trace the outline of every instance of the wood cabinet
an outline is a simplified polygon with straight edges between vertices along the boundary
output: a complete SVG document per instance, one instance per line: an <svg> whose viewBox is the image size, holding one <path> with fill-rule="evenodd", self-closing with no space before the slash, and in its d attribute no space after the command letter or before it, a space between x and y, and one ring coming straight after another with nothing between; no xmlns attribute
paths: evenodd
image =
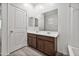
<svg viewBox="0 0 79 59"><path fill-rule="evenodd" d="M52 37L45 36L32 34L30 33L28 33L28 45L35 48L40 51L46 54L47 55L52 56L56 55L57 48L56 43L57 45L56 40L57 42L56 38Z"/></svg>

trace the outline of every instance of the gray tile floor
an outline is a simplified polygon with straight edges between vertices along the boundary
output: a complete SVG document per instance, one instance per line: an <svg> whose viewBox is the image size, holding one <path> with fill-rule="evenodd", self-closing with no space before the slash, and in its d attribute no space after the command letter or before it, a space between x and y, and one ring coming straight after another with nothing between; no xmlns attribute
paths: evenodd
<svg viewBox="0 0 79 59"><path fill-rule="evenodd" d="M44 56L46 55L42 53L37 50L30 47L25 47L23 48L13 52L7 56Z"/></svg>
<svg viewBox="0 0 79 59"><path fill-rule="evenodd" d="M33 48L29 47L25 47L20 49L19 49L9 54L8 56L46 56L46 55L39 51ZM63 55L62 53L57 53L56 56L65 56L67 55Z"/></svg>

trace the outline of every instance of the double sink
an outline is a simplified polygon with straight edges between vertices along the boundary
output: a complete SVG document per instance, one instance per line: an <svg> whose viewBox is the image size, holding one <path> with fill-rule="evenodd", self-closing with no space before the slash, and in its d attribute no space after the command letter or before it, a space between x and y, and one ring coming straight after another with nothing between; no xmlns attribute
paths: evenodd
<svg viewBox="0 0 79 59"><path fill-rule="evenodd" d="M37 34L47 36L53 37L57 37L58 36L58 32L46 31L26 31L29 33Z"/></svg>

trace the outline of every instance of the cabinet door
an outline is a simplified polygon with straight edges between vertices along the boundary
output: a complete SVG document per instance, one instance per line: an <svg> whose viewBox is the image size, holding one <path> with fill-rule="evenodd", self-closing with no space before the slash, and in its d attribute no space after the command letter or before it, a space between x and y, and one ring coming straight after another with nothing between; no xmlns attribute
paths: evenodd
<svg viewBox="0 0 79 59"><path fill-rule="evenodd" d="M32 47L35 48L36 48L36 37L32 37L32 38L31 42L32 40L31 44L32 42Z"/></svg>
<svg viewBox="0 0 79 59"><path fill-rule="evenodd" d="M44 41L42 39L38 38L37 41L37 49L43 52L44 50Z"/></svg>
<svg viewBox="0 0 79 59"><path fill-rule="evenodd" d="M32 38L30 37L28 37L28 45L31 46L32 46Z"/></svg>
<svg viewBox="0 0 79 59"><path fill-rule="evenodd" d="M46 41L44 41L44 53L48 54L49 55L54 55L55 53L54 42Z"/></svg>
<svg viewBox="0 0 79 59"><path fill-rule="evenodd" d="M36 35L30 34L28 34L28 45L34 48L36 48Z"/></svg>

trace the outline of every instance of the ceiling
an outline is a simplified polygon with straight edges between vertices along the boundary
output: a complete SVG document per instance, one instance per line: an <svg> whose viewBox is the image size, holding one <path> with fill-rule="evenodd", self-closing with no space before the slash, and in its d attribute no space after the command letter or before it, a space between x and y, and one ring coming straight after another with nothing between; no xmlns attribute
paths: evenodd
<svg viewBox="0 0 79 59"><path fill-rule="evenodd" d="M34 7L35 7L39 5L43 6L47 5L52 6L54 4L52 3L29 3Z"/></svg>

